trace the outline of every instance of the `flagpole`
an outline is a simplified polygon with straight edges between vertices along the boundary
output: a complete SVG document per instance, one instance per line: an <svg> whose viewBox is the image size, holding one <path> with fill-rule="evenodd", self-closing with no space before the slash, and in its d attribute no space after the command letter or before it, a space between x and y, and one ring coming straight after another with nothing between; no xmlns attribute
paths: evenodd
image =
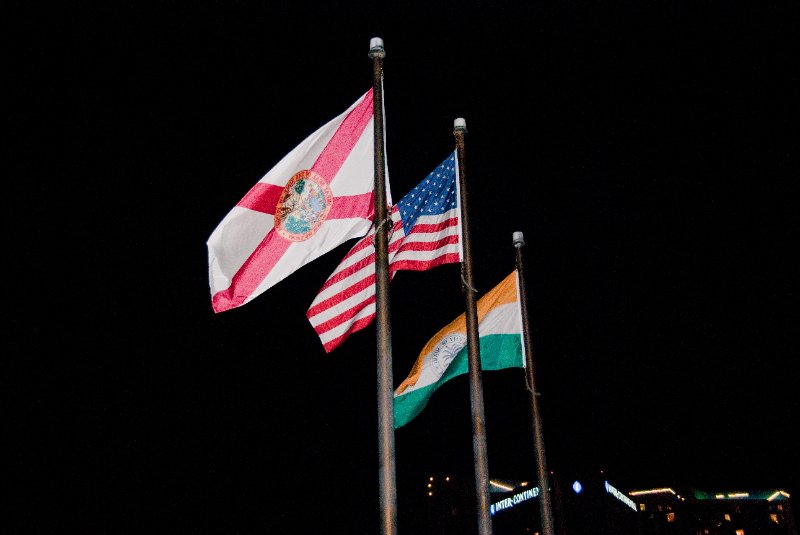
<svg viewBox="0 0 800 535"><path fill-rule="evenodd" d="M523 332L523 338L526 361L526 372L527 386L529 390L533 425L538 484L540 490L539 499L542 531L543 535L554 535L553 520L542 427L538 403L538 393L535 386L532 347L529 325L527 299L523 269L522 247L525 245L523 232L513 232L513 243L516 250L516 267L518 275Z"/></svg>
<svg viewBox="0 0 800 535"><path fill-rule="evenodd" d="M369 56L373 61L374 144L375 171L374 175L375 241L377 381L380 511L381 533L385 535L397 534L396 481L394 439L393 387L392 354L389 297L388 236L386 226L388 218L385 172L382 82L383 78L382 65L385 54L383 39L376 37L370 40Z"/></svg>
<svg viewBox="0 0 800 535"><path fill-rule="evenodd" d="M456 143L459 173L458 177L461 197L460 202L463 242L462 285L465 292L469 380L472 418L474 463L479 535L492 535L492 530L489 497L489 477L487 447L482 387L480 349L476 295L473 280L471 246L467 204L467 190L465 176L465 151L464 136L466 132L466 122L462 117L454 120L454 134Z"/></svg>

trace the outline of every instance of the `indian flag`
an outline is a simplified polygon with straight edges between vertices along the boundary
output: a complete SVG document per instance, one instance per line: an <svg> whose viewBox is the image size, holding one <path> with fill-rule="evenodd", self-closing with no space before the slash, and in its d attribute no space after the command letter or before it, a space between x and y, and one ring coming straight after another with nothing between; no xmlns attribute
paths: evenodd
<svg viewBox="0 0 800 535"><path fill-rule="evenodd" d="M465 313L461 315L431 338L421 351L409 375L394 392L394 426L398 428L408 423L423 410L434 391L451 378L468 373L468 355ZM515 270L477 302L482 370L495 370L513 367L524 367L525 358L522 337L522 322L520 308L517 274Z"/></svg>

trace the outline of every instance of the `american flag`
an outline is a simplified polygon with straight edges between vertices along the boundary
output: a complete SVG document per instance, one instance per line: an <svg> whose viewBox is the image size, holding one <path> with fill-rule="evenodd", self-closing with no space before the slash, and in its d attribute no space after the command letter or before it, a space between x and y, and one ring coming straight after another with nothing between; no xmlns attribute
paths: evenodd
<svg viewBox="0 0 800 535"><path fill-rule="evenodd" d="M456 157L454 152L391 209L391 220L393 224L389 241L389 270L391 279L398 270L422 271L447 263L462 262L461 231ZM326 352L330 352L346 340L351 334L368 326L375 317L375 249L373 240L375 225L347 254L323 286L307 312L307 317L320 338Z"/></svg>

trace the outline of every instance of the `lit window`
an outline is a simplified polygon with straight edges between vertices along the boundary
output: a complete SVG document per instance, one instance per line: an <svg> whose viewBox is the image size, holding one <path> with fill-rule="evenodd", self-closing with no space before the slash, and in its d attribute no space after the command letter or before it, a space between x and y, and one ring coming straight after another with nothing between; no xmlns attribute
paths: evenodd
<svg viewBox="0 0 800 535"><path fill-rule="evenodd" d="M639 510L641 511L645 511L646 509L646 504L642 503L640 503L639 506Z"/></svg>
<svg viewBox="0 0 800 535"><path fill-rule="evenodd" d="M724 520L731 522L731 517L729 513L724 514Z"/></svg>
<svg viewBox="0 0 800 535"><path fill-rule="evenodd" d="M737 529L735 532L736 535L745 535L745 533L744 529Z"/></svg>
<svg viewBox="0 0 800 535"><path fill-rule="evenodd" d="M668 523L671 523L675 521L675 514L674 512L670 512L666 514L666 519Z"/></svg>
<svg viewBox="0 0 800 535"><path fill-rule="evenodd" d="M778 515L774 513L773 513L771 514L770 515L770 520L777 524L779 523Z"/></svg>

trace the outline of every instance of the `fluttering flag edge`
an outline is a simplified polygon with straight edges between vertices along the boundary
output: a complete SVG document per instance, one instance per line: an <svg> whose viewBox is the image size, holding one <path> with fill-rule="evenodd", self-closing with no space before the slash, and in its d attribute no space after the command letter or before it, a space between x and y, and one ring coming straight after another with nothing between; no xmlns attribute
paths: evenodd
<svg viewBox="0 0 800 535"><path fill-rule="evenodd" d="M443 375L436 382L421 388L396 396L394 402L394 411L395 429L402 427L419 415L426 406L433 393L442 385L453 378L468 373L468 347L465 346L452 361ZM485 371L494 371L507 368L523 367L523 360L518 357L523 353L521 333L509 333L507 334L493 334L480 337L481 368Z"/></svg>

